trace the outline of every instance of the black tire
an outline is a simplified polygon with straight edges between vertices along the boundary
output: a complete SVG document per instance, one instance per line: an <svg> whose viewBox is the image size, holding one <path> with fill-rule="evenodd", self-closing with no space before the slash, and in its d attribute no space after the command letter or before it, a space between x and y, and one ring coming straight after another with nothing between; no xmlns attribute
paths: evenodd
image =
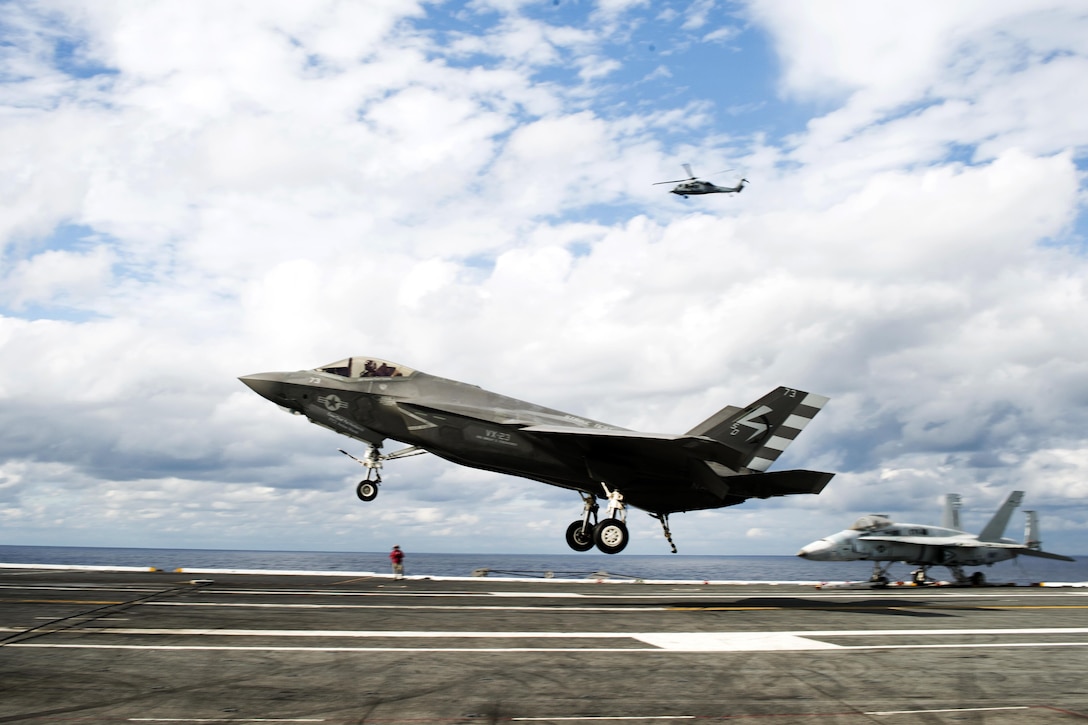
<svg viewBox="0 0 1088 725"><path fill-rule="evenodd" d="M594 547L593 529L591 526L583 533L583 521L577 520L570 524L566 532L566 541L569 547L575 551L582 552L588 551Z"/></svg>
<svg viewBox="0 0 1088 725"><path fill-rule="evenodd" d="M980 586L984 586L986 582L986 578L984 573L980 571L976 571L970 575L969 580L971 585L976 587Z"/></svg>
<svg viewBox="0 0 1088 725"><path fill-rule="evenodd" d="M376 482L369 480L362 480L358 485L356 489L357 497L364 502L368 502L374 500L378 493L378 485Z"/></svg>
<svg viewBox="0 0 1088 725"><path fill-rule="evenodd" d="M628 530L624 522L614 518L601 520L594 529L594 541L598 549L604 554L617 554L625 548L629 540Z"/></svg>

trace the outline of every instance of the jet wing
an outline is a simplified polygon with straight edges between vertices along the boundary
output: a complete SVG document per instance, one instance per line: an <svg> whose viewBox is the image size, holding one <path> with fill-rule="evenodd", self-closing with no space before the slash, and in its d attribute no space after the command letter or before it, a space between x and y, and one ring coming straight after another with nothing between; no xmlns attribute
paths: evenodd
<svg viewBox="0 0 1088 725"><path fill-rule="evenodd" d="M466 405L444 401L440 403L431 401L423 402L398 401L397 405L404 409L429 414L450 415L490 422L499 425L516 426L521 429L539 425L544 421L555 421L560 422L568 420L573 416L540 410L518 410L487 406ZM600 425L601 429L610 432L622 431L625 429L609 427L587 419L582 419L586 425ZM546 426L565 430L569 429L574 431L595 430L571 425Z"/></svg>
<svg viewBox="0 0 1088 725"><path fill-rule="evenodd" d="M735 470L739 467L742 453L708 437L682 434L657 434L618 429L600 429L565 426L533 425L522 428L521 432L547 438L556 438L579 439L584 447L591 449L607 441L611 448L626 446L637 447L632 453L644 451L647 445L658 445L667 447L671 452L684 452L702 460L715 462Z"/></svg>
<svg viewBox="0 0 1088 725"><path fill-rule="evenodd" d="M1066 556L1029 548L1021 543L990 542L954 537L897 536L861 536L862 540L935 546L982 549L991 548L1016 550L1018 554L1065 561L1076 561L1073 558Z"/></svg>
<svg viewBox="0 0 1088 725"><path fill-rule="evenodd" d="M1027 549L1022 544L998 542L983 542L973 538L955 537L902 536L893 536L879 535L875 536L863 535L861 539L867 541L881 541L897 543L964 548L993 548L1016 549Z"/></svg>

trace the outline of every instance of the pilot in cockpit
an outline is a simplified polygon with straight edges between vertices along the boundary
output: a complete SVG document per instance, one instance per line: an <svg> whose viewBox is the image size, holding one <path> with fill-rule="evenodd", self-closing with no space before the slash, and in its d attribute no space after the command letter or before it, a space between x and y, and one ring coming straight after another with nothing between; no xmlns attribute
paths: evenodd
<svg viewBox="0 0 1088 725"><path fill-rule="evenodd" d="M383 362L379 365L373 360L367 360L364 364L364 369L359 377L393 377L401 375L395 367Z"/></svg>

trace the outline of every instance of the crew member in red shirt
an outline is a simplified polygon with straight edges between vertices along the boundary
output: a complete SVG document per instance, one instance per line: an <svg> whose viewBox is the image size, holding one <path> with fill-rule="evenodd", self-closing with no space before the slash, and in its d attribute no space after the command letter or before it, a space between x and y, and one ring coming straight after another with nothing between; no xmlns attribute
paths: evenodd
<svg viewBox="0 0 1088 725"><path fill-rule="evenodd" d="M389 555L390 561L391 559L394 579L402 579L404 570L403 566L404 554L398 545L394 545L392 550Z"/></svg>

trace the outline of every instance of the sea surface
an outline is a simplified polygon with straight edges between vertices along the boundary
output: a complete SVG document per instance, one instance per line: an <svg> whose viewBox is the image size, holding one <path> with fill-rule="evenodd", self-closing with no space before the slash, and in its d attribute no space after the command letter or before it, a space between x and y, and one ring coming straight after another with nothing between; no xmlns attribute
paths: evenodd
<svg viewBox="0 0 1088 725"><path fill-rule="evenodd" d="M497 577L591 579L606 577L610 579L696 581L821 582L863 581L868 579L872 565L866 562L812 562L793 556L741 556L561 554L553 555L408 553L404 562L407 576L460 577L484 576ZM167 571L178 569L203 569L388 573L390 569L387 552L323 552L69 547L0 545L0 564L35 564L151 568ZM967 568L969 572L981 569L989 582L1022 584L1066 582L1088 583L1088 557L1076 557L1075 563L1021 557L989 567ZM892 580L908 580L912 566L894 563L888 574ZM933 567L930 574L942 580L950 577L944 567Z"/></svg>

